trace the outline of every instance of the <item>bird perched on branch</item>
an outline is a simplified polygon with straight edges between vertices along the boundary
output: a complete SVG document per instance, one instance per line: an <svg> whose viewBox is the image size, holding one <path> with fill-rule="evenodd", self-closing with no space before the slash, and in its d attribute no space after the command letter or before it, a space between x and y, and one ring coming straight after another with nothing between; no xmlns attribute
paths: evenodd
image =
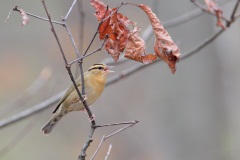
<svg viewBox="0 0 240 160"><path fill-rule="evenodd" d="M109 69L109 67L104 64L95 64L89 68L87 72L84 73L85 94L84 96L86 100L87 105L90 105L94 103L99 97L103 91L104 87L105 87L107 74L112 72L114 72ZM75 85L71 85L65 94L58 103L56 108L53 112L53 117L50 119L48 123L43 126L42 130L45 135L48 135L63 116L72 111L75 111L84 110L85 108L83 104L79 98L79 96L74 86ZM82 91L81 77L75 80L79 90L80 91Z"/></svg>

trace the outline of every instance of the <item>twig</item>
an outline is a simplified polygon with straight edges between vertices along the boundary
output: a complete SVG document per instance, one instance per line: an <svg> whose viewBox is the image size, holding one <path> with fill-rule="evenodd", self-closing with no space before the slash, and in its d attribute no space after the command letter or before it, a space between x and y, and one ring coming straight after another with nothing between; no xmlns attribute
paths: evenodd
<svg viewBox="0 0 240 160"><path fill-rule="evenodd" d="M78 61L82 60L87 57L99 51L101 51L106 41L106 38L105 38L101 46L97 49L92 52L85 55L81 57L76 59L69 63L69 65L71 65Z"/></svg>
<svg viewBox="0 0 240 160"><path fill-rule="evenodd" d="M109 155L110 155L111 150L112 148L112 144L110 144L108 150L108 151L105 157L105 160L107 160Z"/></svg>
<svg viewBox="0 0 240 160"><path fill-rule="evenodd" d="M127 122L117 123L104 125L100 125L97 127L103 127L117 125L128 124L130 124L126 126L106 136L104 134L95 152L91 158L90 160L93 160L96 156L98 152L103 144L104 141L113 136L129 128L130 127L134 126L135 124L139 122L140 121L134 120L136 121Z"/></svg>
<svg viewBox="0 0 240 160"><path fill-rule="evenodd" d="M135 121L126 122L114 123L110 124L96 125L95 127L97 128L102 127L113 126L118 125L131 124L135 124L139 122L138 120L133 120Z"/></svg>
<svg viewBox="0 0 240 160"><path fill-rule="evenodd" d="M0 154L0 158L1 158L5 155L20 142L24 139L24 138L31 130L35 125L36 123L39 119L40 115L36 116L38 117L33 117L32 120L29 121L27 125L22 128L21 129L15 136L11 141L2 148L1 147Z"/></svg>
<svg viewBox="0 0 240 160"><path fill-rule="evenodd" d="M64 18L64 20L66 20L71 12L73 8L77 1L78 0L74 0L74 1L71 6L69 10Z"/></svg>
<svg viewBox="0 0 240 160"><path fill-rule="evenodd" d="M90 160L93 160L96 156L102 145L102 144L105 140L105 136L104 134L95 152L91 158Z"/></svg>
<svg viewBox="0 0 240 160"><path fill-rule="evenodd" d="M195 0L191 0L190 1L194 3L192 4L194 4L205 12L211 15L216 16L216 14L210 11L200 4ZM219 17L227 22L229 22L229 20L223 16Z"/></svg>
<svg viewBox="0 0 240 160"><path fill-rule="evenodd" d="M234 20L235 19L235 15L240 2L240 0L238 0L236 3L236 4L231 15L231 20Z"/></svg>
<svg viewBox="0 0 240 160"><path fill-rule="evenodd" d="M22 111L6 119L0 121L0 128L2 128L12 124L33 115L40 112L54 104L58 102L63 95L65 94L66 90L63 91L57 94L34 106L28 109Z"/></svg>
<svg viewBox="0 0 240 160"><path fill-rule="evenodd" d="M235 5L235 6L231 15L231 21L227 22L226 25L227 27L231 27L229 26L239 17L235 15L240 2L240 0L238 0Z"/></svg>
<svg viewBox="0 0 240 160"><path fill-rule="evenodd" d="M32 14L28 12L26 12L27 15L41 20L49 22L49 19L45 18ZM9 13L9 14L6 20L8 19L11 13L11 11L15 11L20 12L20 9L19 11L18 6L15 6ZM58 24L61 25L65 25L63 23L56 21L52 21L52 23Z"/></svg>
<svg viewBox="0 0 240 160"><path fill-rule="evenodd" d="M50 68L46 67L44 68L43 68L41 72L35 81L24 91L18 97L14 98L9 102L1 106L2 110L0 110L0 118L1 118L5 115L6 115L11 111L13 110L13 107L17 105L18 107L26 105L28 101L28 99L30 99L35 96L36 96L37 93L45 86L52 74L52 72Z"/></svg>

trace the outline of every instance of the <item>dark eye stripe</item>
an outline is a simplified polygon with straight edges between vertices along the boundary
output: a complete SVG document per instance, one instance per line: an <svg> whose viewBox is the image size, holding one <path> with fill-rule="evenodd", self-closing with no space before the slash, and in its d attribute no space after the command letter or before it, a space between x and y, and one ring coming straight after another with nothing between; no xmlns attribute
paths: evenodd
<svg viewBox="0 0 240 160"><path fill-rule="evenodd" d="M100 67L93 67L88 70L89 71L96 69L101 70L104 68L102 67L98 66Z"/></svg>

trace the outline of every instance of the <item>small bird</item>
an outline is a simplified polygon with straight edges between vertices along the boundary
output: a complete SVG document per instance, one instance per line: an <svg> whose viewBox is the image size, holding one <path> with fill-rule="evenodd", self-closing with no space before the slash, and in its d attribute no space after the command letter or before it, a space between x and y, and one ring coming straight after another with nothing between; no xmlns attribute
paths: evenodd
<svg viewBox="0 0 240 160"><path fill-rule="evenodd" d="M107 75L108 73L115 72L110 70L108 66L104 64L95 64L89 68L87 72L84 73L85 94L84 97L86 100L87 105L90 105L94 103L99 97L103 91L105 87ZM71 85L65 94L58 103L57 106L53 112L53 116L52 117L48 122L48 123L43 126L42 130L45 135L48 135L63 116L72 111L75 111L84 110L85 108L83 104L80 100L76 90L74 86L72 85ZM79 91L82 91L81 77L80 77L76 79L76 83L78 87Z"/></svg>

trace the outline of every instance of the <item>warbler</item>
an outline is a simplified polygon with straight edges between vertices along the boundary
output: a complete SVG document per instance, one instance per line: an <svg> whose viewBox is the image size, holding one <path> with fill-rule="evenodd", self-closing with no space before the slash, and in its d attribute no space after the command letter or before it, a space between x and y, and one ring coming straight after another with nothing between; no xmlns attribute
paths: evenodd
<svg viewBox="0 0 240 160"><path fill-rule="evenodd" d="M95 64L89 68L87 72L84 73L84 74L85 96L87 105L90 105L94 103L99 97L102 93L105 87L107 76L107 74L112 72L107 65L103 64ZM79 98L79 96L74 86L72 84L67 91L57 104L57 106L53 112L53 116L52 117L42 128L43 134L48 135L63 116L72 111L75 111L84 110L85 108L83 104ZM82 91L82 84L81 77L80 77L76 79L76 83L78 87L79 91Z"/></svg>

